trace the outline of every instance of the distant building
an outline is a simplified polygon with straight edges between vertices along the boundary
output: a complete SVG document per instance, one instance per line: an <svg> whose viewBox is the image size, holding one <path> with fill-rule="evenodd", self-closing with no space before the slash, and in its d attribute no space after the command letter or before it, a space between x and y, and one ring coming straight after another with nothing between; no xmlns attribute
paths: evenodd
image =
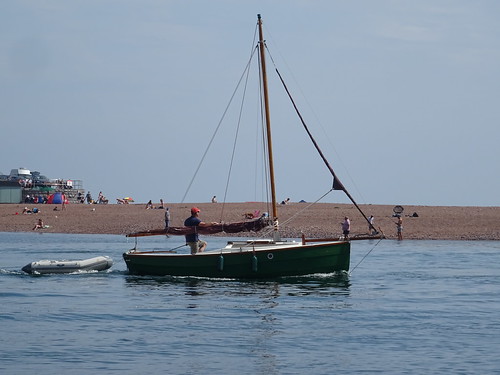
<svg viewBox="0 0 500 375"><path fill-rule="evenodd" d="M11 170L9 175L0 174L0 203L43 203L47 201L49 196L55 193L60 192L64 194L69 203L79 203L79 197L84 196L85 192L81 180L65 179L50 179L36 171L32 172L25 168L17 168Z"/></svg>

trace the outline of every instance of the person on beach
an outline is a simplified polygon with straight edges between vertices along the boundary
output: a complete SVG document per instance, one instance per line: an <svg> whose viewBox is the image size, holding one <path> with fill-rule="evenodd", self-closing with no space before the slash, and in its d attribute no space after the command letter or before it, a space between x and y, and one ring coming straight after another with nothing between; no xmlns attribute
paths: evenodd
<svg viewBox="0 0 500 375"><path fill-rule="evenodd" d="M195 227L194 233L184 235L186 239L186 244L190 247L192 256L193 255L204 251L207 246L207 242L200 240L197 231ZM218 223L212 222L211 224L200 221L202 220L198 216L200 211L196 206L191 209L191 216L184 221L184 226L190 227L205 226L210 226Z"/></svg>
<svg viewBox="0 0 500 375"><path fill-rule="evenodd" d="M368 219L369 224L368 228L368 232L372 234L376 231L374 225L374 217L372 214Z"/></svg>
<svg viewBox="0 0 500 375"><path fill-rule="evenodd" d="M33 230L42 229L44 228L44 225L42 219L40 218L33 229Z"/></svg>
<svg viewBox="0 0 500 375"><path fill-rule="evenodd" d="M170 221L170 212L168 206L165 210L164 221L165 219L165 230L168 232ZM168 238L168 233L167 236Z"/></svg>
<svg viewBox="0 0 500 375"><path fill-rule="evenodd" d="M153 209L154 207L152 203L152 200L149 200L148 203L147 203L145 208L148 209Z"/></svg>
<svg viewBox="0 0 500 375"><path fill-rule="evenodd" d="M345 239L347 239L349 238L350 228L350 221L348 217L346 216L344 219L343 223L341 223L343 234Z"/></svg>
<svg viewBox="0 0 500 375"><path fill-rule="evenodd" d="M403 227L403 221L401 216L399 216L398 219L397 223L396 221L397 234L398 240L402 240L403 239L402 235Z"/></svg>
<svg viewBox="0 0 500 375"><path fill-rule="evenodd" d="M211 200L212 203L217 203L217 199L215 195L214 195Z"/></svg>

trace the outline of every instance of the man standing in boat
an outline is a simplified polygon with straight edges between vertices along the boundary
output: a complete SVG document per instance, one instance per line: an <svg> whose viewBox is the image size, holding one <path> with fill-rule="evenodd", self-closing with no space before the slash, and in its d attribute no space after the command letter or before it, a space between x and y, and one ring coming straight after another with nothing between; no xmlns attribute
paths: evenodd
<svg viewBox="0 0 500 375"><path fill-rule="evenodd" d="M195 228L193 233L185 235L186 240L186 244L190 247L192 256L193 255L204 251L207 245L207 242L200 240L196 228ZM213 223L209 224L201 221L198 216L200 211L196 206L191 209L191 216L184 221L184 226L191 227L204 226L204 227L213 225L218 223Z"/></svg>

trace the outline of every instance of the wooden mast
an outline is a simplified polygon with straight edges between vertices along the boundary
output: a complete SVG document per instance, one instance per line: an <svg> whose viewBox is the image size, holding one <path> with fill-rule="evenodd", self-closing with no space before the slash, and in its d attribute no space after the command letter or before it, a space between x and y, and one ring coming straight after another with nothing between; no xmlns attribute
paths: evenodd
<svg viewBox="0 0 500 375"><path fill-rule="evenodd" d="M278 218L275 182L272 146L272 142L270 118L268 88L266 67L265 58L265 42L263 36L261 15L258 14L259 43L260 53L260 58L263 86L263 92L265 112L266 129L268 154L269 173L271 188L272 210L272 217L274 225L275 234L273 238L278 239Z"/></svg>

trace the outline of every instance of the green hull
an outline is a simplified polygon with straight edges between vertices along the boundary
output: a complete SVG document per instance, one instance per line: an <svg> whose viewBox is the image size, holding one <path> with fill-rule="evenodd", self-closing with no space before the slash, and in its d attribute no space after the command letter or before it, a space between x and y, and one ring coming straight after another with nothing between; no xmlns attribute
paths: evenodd
<svg viewBox="0 0 500 375"><path fill-rule="evenodd" d="M209 252L193 255L170 254L159 252L137 252L132 250L123 254L124 259L131 274L144 275L154 275L187 276L217 278L239 278L250 279L271 278L283 276L305 275L319 273L329 273L349 270L350 258L350 242L330 242L317 244L292 246L270 246L254 250L231 251Z"/></svg>

